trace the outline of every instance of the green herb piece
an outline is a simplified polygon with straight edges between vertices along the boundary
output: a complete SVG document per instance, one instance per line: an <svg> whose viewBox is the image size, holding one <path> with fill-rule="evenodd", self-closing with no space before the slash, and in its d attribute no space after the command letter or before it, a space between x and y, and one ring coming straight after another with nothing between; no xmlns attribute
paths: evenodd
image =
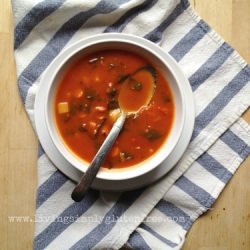
<svg viewBox="0 0 250 250"><path fill-rule="evenodd" d="M171 98L167 95L163 94L162 96L163 100L163 102L167 103L171 102Z"/></svg>
<svg viewBox="0 0 250 250"><path fill-rule="evenodd" d="M105 123L106 122L106 118L103 118L97 125L95 136L96 137L97 137L101 129Z"/></svg>
<svg viewBox="0 0 250 250"><path fill-rule="evenodd" d="M84 92L84 95L87 100L94 100L95 96L96 96L96 92L92 89L90 88L86 88Z"/></svg>
<svg viewBox="0 0 250 250"><path fill-rule="evenodd" d="M117 100L113 99L108 103L108 110L113 110L119 108L119 104L118 104Z"/></svg>
<svg viewBox="0 0 250 250"><path fill-rule="evenodd" d="M87 130L87 124L85 123L81 123L78 129L80 132L86 132Z"/></svg>
<svg viewBox="0 0 250 250"><path fill-rule="evenodd" d="M112 161L108 161L108 169L112 169L113 168L113 164Z"/></svg>
<svg viewBox="0 0 250 250"><path fill-rule="evenodd" d="M132 78L131 77L130 84L130 89L136 91L138 91L142 90L143 86L142 83L139 82Z"/></svg>
<svg viewBox="0 0 250 250"><path fill-rule="evenodd" d="M69 108L71 116L76 114L77 110L78 112L78 107L79 103L75 101L71 101L70 104L70 110Z"/></svg>
<svg viewBox="0 0 250 250"><path fill-rule="evenodd" d="M121 162L127 161L133 159L133 155L131 153L127 152L120 152L120 158Z"/></svg>
<svg viewBox="0 0 250 250"><path fill-rule="evenodd" d="M111 98L116 96L117 94L117 89L114 87L110 88L108 88L107 91L107 95Z"/></svg>
<svg viewBox="0 0 250 250"><path fill-rule="evenodd" d="M83 111L84 106L81 102L78 106L78 110L79 112Z"/></svg>
<svg viewBox="0 0 250 250"><path fill-rule="evenodd" d="M146 139L150 141L154 141L162 137L161 133L158 131L154 129L146 129L142 134Z"/></svg>
<svg viewBox="0 0 250 250"><path fill-rule="evenodd" d="M70 113L67 113L63 114L63 120L65 123L69 121L71 117L71 114Z"/></svg>

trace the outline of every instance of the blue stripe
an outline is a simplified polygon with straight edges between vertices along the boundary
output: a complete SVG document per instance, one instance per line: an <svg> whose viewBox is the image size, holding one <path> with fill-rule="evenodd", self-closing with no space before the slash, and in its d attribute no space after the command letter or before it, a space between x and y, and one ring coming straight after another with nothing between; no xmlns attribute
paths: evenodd
<svg viewBox="0 0 250 250"><path fill-rule="evenodd" d="M197 159L197 162L208 171L220 180L225 183L227 183L232 176L232 173L229 171L221 164L210 155L207 153L205 153Z"/></svg>
<svg viewBox="0 0 250 250"><path fill-rule="evenodd" d="M112 229L116 224L116 223L120 216L122 216L125 211L134 203L139 196L143 193L144 189L141 189L137 190L123 193L114 206L107 212L102 221L98 226L94 228L91 232L86 235L74 245L70 248L71 250L82 249L82 245L83 246L87 249L91 249L103 239Z"/></svg>
<svg viewBox="0 0 250 250"><path fill-rule="evenodd" d="M121 17L114 23L110 26L105 29L104 32L122 32L122 31L130 21L140 14L140 13L145 11L149 9L153 6L154 6L157 1L158 0L146 0L141 4L129 10Z"/></svg>
<svg viewBox="0 0 250 250"><path fill-rule="evenodd" d="M174 57L177 62L181 60L184 56L185 55L189 52L192 47L196 44L209 32L210 28L203 20L200 20L199 23L195 24L197 25L191 29L177 44L173 47L169 53Z"/></svg>
<svg viewBox="0 0 250 250"><path fill-rule="evenodd" d="M21 97L24 102L29 88L38 78L44 71L52 61L64 47L69 41L72 37L82 26L88 19L98 14L106 14L111 12L115 10L122 4L130 0L118 0L116 1L102 0L93 8L84 12L81 12L63 24L62 26L55 34L46 45L25 69L20 76L18 80Z"/></svg>
<svg viewBox="0 0 250 250"><path fill-rule="evenodd" d="M75 202L65 210L64 211L63 213L59 215L57 219L51 223L48 227L35 238L34 245L34 249L38 250L43 249L48 246L51 242L76 220L79 217L87 211L99 197L99 192L92 190L90 190L81 202L77 203ZM54 201L57 202L57 206L60 206L60 203L63 203L63 201Z"/></svg>
<svg viewBox="0 0 250 250"><path fill-rule="evenodd" d="M184 8L187 9L190 5L189 0L181 0L181 2Z"/></svg>
<svg viewBox="0 0 250 250"><path fill-rule="evenodd" d="M175 8L172 12L162 23L149 33L143 37L153 42L158 42L162 40L162 37L163 33L169 25L175 21L177 17L181 15L184 11L186 9L190 6L189 5L188 1L181 1Z"/></svg>
<svg viewBox="0 0 250 250"><path fill-rule="evenodd" d="M69 179L59 171L57 171L49 177L43 184L39 186L37 193L36 207L38 208L52 195Z"/></svg>
<svg viewBox="0 0 250 250"><path fill-rule="evenodd" d="M170 218L186 230L189 228L193 221L191 219L189 215L184 212L184 211L177 207L173 204L169 202L162 199L162 200L159 201L155 208L157 209Z"/></svg>
<svg viewBox="0 0 250 250"><path fill-rule="evenodd" d="M189 79L191 86L194 92L205 80L206 80L221 66L232 53L234 51L228 44L224 43L223 43L209 59L192 75Z"/></svg>
<svg viewBox="0 0 250 250"><path fill-rule="evenodd" d="M173 248L177 246L177 244L172 241L168 239L167 239L156 232L151 228L145 224L142 224L139 226L145 230L150 233L158 239L167 245Z"/></svg>
<svg viewBox="0 0 250 250"><path fill-rule="evenodd" d="M250 152L250 147L240 138L230 130L228 130L219 138L233 150L243 159L244 159L247 157Z"/></svg>
<svg viewBox="0 0 250 250"><path fill-rule="evenodd" d="M192 182L184 176L181 176L175 183L175 185L191 196L192 198L196 200L203 206L207 208L212 207L210 206L214 203L215 199L206 191Z"/></svg>
<svg viewBox="0 0 250 250"><path fill-rule="evenodd" d="M140 234L136 231L134 231L131 235L128 241L129 244L132 248L133 249L150 250L151 250L151 249Z"/></svg>
<svg viewBox="0 0 250 250"><path fill-rule="evenodd" d="M40 158L44 153L45 155L45 152L40 143L38 143L38 158Z"/></svg>
<svg viewBox="0 0 250 250"><path fill-rule="evenodd" d="M44 19L60 7L65 1L66 0L52 0L54 1L48 0L44 0L33 7L24 17L17 25L14 32L15 41L14 42L14 49L17 49L22 43L30 33L34 27L38 24Z"/></svg>
<svg viewBox="0 0 250 250"><path fill-rule="evenodd" d="M234 78L234 79L225 86L222 90L206 107L196 118L195 121L195 126L194 131L192 136L192 140L199 135L199 134L217 115L231 100L246 84L250 79L249 74L248 76L247 67L249 66L247 66L241 70Z"/></svg>

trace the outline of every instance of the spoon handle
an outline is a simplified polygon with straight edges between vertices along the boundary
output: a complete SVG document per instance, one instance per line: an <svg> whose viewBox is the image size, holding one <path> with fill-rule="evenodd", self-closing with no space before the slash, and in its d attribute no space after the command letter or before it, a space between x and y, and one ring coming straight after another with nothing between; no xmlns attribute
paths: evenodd
<svg viewBox="0 0 250 250"><path fill-rule="evenodd" d="M79 182L72 192L71 196L74 201L79 202L82 200L85 194L89 188L97 174L100 168L111 148L122 128L126 119L126 113L122 112L121 116L117 119L110 132L100 148L95 156L92 161L86 172L83 174Z"/></svg>

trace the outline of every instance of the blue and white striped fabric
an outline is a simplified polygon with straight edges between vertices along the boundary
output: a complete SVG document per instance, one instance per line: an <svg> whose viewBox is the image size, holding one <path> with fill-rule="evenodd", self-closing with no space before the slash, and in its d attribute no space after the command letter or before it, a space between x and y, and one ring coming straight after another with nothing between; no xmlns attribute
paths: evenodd
<svg viewBox="0 0 250 250"><path fill-rule="evenodd" d="M152 186L138 190L116 194L90 190L82 202L74 203L70 197L74 184L54 167L40 146L39 148L38 165L38 182L35 239L34 249L118 249L125 245L126 249L180 249L184 241L187 232L196 218L211 207L240 164L250 154L250 127L240 116L250 105L250 68L231 47L222 40L192 9L187 0L94 0L90 1L76 0L12 0L15 26L15 53L19 90L27 112L33 125L34 101L41 76L51 62L62 49L79 39L103 32L121 32L134 34L155 42L171 55L179 64L188 78L194 93L196 108L195 127L190 145L177 166L164 178Z"/></svg>

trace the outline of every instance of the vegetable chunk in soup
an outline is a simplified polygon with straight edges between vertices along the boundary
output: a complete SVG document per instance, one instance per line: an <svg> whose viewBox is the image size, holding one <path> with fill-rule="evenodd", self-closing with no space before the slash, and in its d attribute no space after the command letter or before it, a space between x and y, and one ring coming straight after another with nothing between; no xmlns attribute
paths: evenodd
<svg viewBox="0 0 250 250"><path fill-rule="evenodd" d="M132 166L145 160L153 155L167 139L173 124L175 110L173 97L167 81L158 70L157 68L141 56L131 52L119 50L106 50L94 53L83 57L72 66L68 70L58 86L56 93L54 104L54 111L55 119L59 133L66 147L77 156L84 161L91 162L94 156L104 141L121 112L118 101L118 97L121 89L126 84L128 91L120 97L124 106L128 109L134 110L142 101L146 88L151 84L155 87L153 96L149 104L141 109L136 115L131 115L126 119L124 127L119 135L106 159L103 167L110 168L120 168Z"/></svg>

